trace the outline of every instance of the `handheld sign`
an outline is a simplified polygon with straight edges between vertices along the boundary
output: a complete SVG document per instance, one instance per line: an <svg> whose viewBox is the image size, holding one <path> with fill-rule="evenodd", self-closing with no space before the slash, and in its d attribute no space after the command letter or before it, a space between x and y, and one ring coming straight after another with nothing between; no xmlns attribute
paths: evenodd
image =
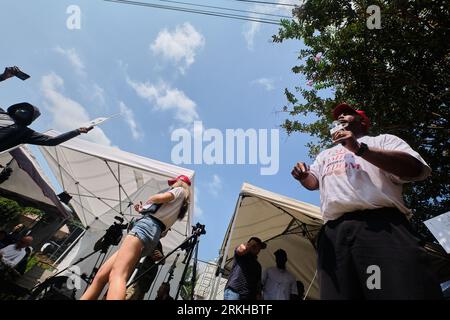
<svg viewBox="0 0 450 320"><path fill-rule="evenodd" d="M450 211L440 215L423 222L426 226L441 245L445 250L446 252L450 254Z"/></svg>
<svg viewBox="0 0 450 320"><path fill-rule="evenodd" d="M122 114L119 113L108 117L100 117L92 120L86 125L87 127L100 125L101 124L106 121L118 116Z"/></svg>

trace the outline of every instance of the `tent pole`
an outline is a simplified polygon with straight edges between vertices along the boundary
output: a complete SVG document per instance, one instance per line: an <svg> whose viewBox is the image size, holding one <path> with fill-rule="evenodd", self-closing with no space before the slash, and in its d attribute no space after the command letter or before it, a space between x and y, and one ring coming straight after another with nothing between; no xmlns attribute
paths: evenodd
<svg viewBox="0 0 450 320"><path fill-rule="evenodd" d="M81 238L85 234L87 230L85 228L83 231L75 240L60 256L53 264L53 266L57 265L67 254L70 250L72 250L74 246L78 243Z"/></svg>
<svg viewBox="0 0 450 320"><path fill-rule="evenodd" d="M216 300L217 293L220 282L222 278L222 274L223 273L219 272L218 276L215 277L212 288L210 293L209 300ZM218 268L219 268L218 264L217 267Z"/></svg>
<svg viewBox="0 0 450 320"><path fill-rule="evenodd" d="M62 186L63 187L63 191L65 191L65 187L63 178L62 173L61 167L58 154L58 147L55 148L55 153L58 165L59 172Z"/></svg>
<svg viewBox="0 0 450 320"><path fill-rule="evenodd" d="M112 175L115 179L119 185L119 189L121 189L124 193L125 195L128 199L128 201L131 201L131 199L127 192L126 191L122 186L120 183L120 169L119 165L120 165L117 161L118 166L119 180L114 173L114 172L109 164L105 159L104 161L110 171Z"/></svg>
<svg viewBox="0 0 450 320"><path fill-rule="evenodd" d="M66 217L65 219L63 219L59 225L57 230L49 237L44 241L43 241L44 243L50 241L53 236L61 229L68 220ZM58 250L59 248L53 252L50 256L49 259L51 259ZM61 245L62 246L64 245L67 240L68 240L69 236L65 238Z"/></svg>
<svg viewBox="0 0 450 320"><path fill-rule="evenodd" d="M316 246L314 242L314 239L311 234L307 227L307 224L299 220L288 212L282 208L268 201L266 201L270 204L281 211L288 215L292 218L298 223L300 228L302 228L302 229L304 233L304 237L309 240L315 250L316 248ZM284 233L289 230L289 225L284 232L282 233Z"/></svg>
<svg viewBox="0 0 450 320"><path fill-rule="evenodd" d="M307 290L304 295L303 300L305 300L314 282L317 275L317 268L315 272L315 273L311 282L310 283L310 284Z"/></svg>
<svg viewBox="0 0 450 320"><path fill-rule="evenodd" d="M81 210L84 220L86 226L88 226L88 225L85 213L84 212L84 208L83 203L81 199L79 184L79 182L75 182L75 184L77 188L78 196L80 205L82 210Z"/></svg>
<svg viewBox="0 0 450 320"><path fill-rule="evenodd" d="M123 216L122 207L121 190L121 185L120 178L121 180L120 171L120 166L118 162L117 166L118 170L118 180L119 202L119 210L121 215Z"/></svg>

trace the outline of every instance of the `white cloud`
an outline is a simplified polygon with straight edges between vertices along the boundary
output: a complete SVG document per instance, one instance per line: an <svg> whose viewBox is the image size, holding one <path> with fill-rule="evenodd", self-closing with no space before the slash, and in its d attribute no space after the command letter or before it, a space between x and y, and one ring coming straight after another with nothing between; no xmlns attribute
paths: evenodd
<svg viewBox="0 0 450 320"><path fill-rule="evenodd" d="M261 28L261 23L255 22L249 22L245 24L245 29L243 32L244 37L247 43L247 47L249 50L253 50L254 46L254 38Z"/></svg>
<svg viewBox="0 0 450 320"><path fill-rule="evenodd" d="M175 113L175 118L184 124L188 124L199 118L198 116L196 103L186 96L184 92L176 88L172 88L166 83L162 81L156 85L145 82L146 83L132 81L131 79L127 78L127 82L136 92L140 97L145 99L152 105L155 110L167 111L172 109Z"/></svg>
<svg viewBox="0 0 450 320"><path fill-rule="evenodd" d="M94 82L86 81L82 81L84 82L79 84L79 92L84 99L88 101L90 105L96 104L94 105L103 111L104 111L108 110L108 106L106 104L106 97L105 90L96 83Z"/></svg>
<svg viewBox="0 0 450 320"><path fill-rule="evenodd" d="M179 68L180 72L184 74L187 68L194 63L197 51L204 47L205 43L205 40L202 34L197 31L190 23L187 22L182 25L176 27L175 31L171 32L166 29L160 31L156 39L150 46L151 51L156 55L161 55L166 59L174 62Z"/></svg>
<svg viewBox="0 0 450 320"><path fill-rule="evenodd" d="M100 105L105 105L105 92L103 88L101 87L96 83L94 83L92 89L92 99L93 99L98 101Z"/></svg>
<svg viewBox="0 0 450 320"><path fill-rule="evenodd" d="M57 131L63 132L75 129L88 123L91 119L85 108L77 102L65 96L61 92L64 88L64 82L61 77L54 73L50 73L50 74L43 76L41 80L41 90L45 99L45 105L52 117L52 124ZM96 127L87 134L82 134L82 137L87 140L101 144L110 146L111 142L109 139L100 128Z"/></svg>
<svg viewBox="0 0 450 320"><path fill-rule="evenodd" d="M199 217L203 215L203 210L199 207L198 202L198 188L197 188L194 194L194 217L198 218Z"/></svg>
<svg viewBox="0 0 450 320"><path fill-rule="evenodd" d="M253 80L252 83L261 85L262 86L268 91L274 90L274 81L273 79L265 78L258 78L260 79Z"/></svg>
<svg viewBox="0 0 450 320"><path fill-rule="evenodd" d="M132 133L133 139L138 140L142 138L144 136L143 133L138 126L135 120L133 111L129 108L126 106L124 102L120 101L119 104L120 111L125 118L125 120L129 127Z"/></svg>
<svg viewBox="0 0 450 320"><path fill-rule="evenodd" d="M217 197L222 188L222 181L218 175L214 174L213 177L212 181L208 184L208 189L211 194Z"/></svg>
<svg viewBox="0 0 450 320"><path fill-rule="evenodd" d="M289 6L279 5L272 6L259 4L251 7L251 11L268 14L276 14L288 16L292 16L292 11L293 7ZM245 39L247 43L247 48L252 51L254 47L254 41L257 34L261 29L261 23L257 22L249 22L244 25L244 29L243 34ZM300 6L303 2L303 0L277 0L277 3L290 4ZM253 18L265 18L273 20L281 19L281 17L260 15L254 14L249 15Z"/></svg>
<svg viewBox="0 0 450 320"><path fill-rule="evenodd" d="M76 73L80 75L85 75L85 66L78 54L74 48L68 49L63 49L62 47L58 46L53 50L56 52L62 55L66 58L68 59L68 60L75 70Z"/></svg>

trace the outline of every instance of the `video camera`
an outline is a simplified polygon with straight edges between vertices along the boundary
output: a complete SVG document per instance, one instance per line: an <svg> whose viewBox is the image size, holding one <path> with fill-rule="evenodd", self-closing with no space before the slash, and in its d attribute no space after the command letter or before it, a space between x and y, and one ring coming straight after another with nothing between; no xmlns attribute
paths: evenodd
<svg viewBox="0 0 450 320"><path fill-rule="evenodd" d="M199 223L198 223L194 226L192 226L192 235L189 241L187 241L181 245L180 244L180 248L183 250L186 250L193 246L194 245L196 241L192 236L197 236L197 237L201 235L206 234L205 225L203 225Z"/></svg>
<svg viewBox="0 0 450 320"><path fill-rule="evenodd" d="M123 230L126 230L128 226L128 223L123 224L124 220L121 216L116 216L113 218L119 222L114 221L113 225L110 226L106 231L105 235L99 240L95 243L94 248L95 251L100 250L107 250L109 246L113 245L115 246L119 244L122 238L123 234Z"/></svg>
<svg viewBox="0 0 450 320"><path fill-rule="evenodd" d="M197 223L196 225L192 227L192 234L194 234L201 235L206 234L205 225L203 224Z"/></svg>

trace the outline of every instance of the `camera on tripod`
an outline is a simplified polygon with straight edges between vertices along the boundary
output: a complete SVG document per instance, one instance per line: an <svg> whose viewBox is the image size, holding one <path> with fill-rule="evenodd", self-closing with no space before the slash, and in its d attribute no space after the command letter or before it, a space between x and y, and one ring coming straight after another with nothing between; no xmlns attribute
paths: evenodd
<svg viewBox="0 0 450 320"><path fill-rule="evenodd" d="M103 251L108 249L111 245L115 246L119 244L122 238L123 234L123 230L126 230L128 226L128 223L123 224L124 220L121 216L116 216L113 218L119 222L114 221L113 225L110 226L106 231L105 235L95 243L94 247L94 251L101 250Z"/></svg>
<svg viewBox="0 0 450 320"><path fill-rule="evenodd" d="M205 225L203 224L197 223L196 225L192 227L192 234L202 235L207 233L206 232Z"/></svg>

